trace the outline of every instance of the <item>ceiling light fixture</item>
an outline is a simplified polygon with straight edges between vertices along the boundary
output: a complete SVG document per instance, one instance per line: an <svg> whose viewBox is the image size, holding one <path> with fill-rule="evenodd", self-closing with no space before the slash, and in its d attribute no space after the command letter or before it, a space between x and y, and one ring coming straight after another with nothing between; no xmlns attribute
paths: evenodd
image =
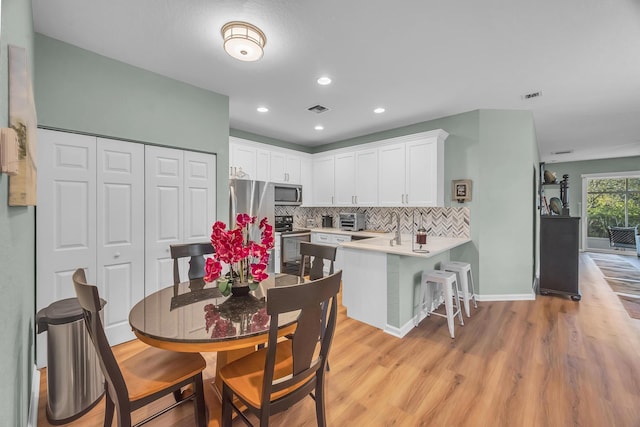
<svg viewBox="0 0 640 427"><path fill-rule="evenodd" d="M262 107L262 106L257 108L257 111L261 113L265 113L269 111L270 110L266 107Z"/></svg>
<svg viewBox="0 0 640 427"><path fill-rule="evenodd" d="M318 78L317 83L320 85L328 85L330 84L332 80L328 77L325 76Z"/></svg>
<svg viewBox="0 0 640 427"><path fill-rule="evenodd" d="M222 28L221 33L224 41L223 45L226 52L231 56L242 61L255 61L260 59L263 55L263 49L266 44L266 37L260 29L253 25L245 22L237 21L227 22Z"/></svg>
<svg viewBox="0 0 640 427"><path fill-rule="evenodd" d="M314 129L318 131L320 131L324 129L325 128L321 125L316 125Z"/></svg>
<svg viewBox="0 0 640 427"><path fill-rule="evenodd" d="M383 113L384 111L385 113L385 108L379 107L375 109L374 108L374 113L379 114Z"/></svg>

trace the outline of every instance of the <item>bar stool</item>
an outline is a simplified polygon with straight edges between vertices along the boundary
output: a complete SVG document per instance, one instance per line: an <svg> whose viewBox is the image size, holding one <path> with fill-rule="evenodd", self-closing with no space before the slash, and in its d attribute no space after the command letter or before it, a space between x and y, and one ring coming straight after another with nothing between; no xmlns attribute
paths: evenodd
<svg viewBox="0 0 640 427"><path fill-rule="evenodd" d="M454 261L452 261L441 264L441 270L456 273L458 277L457 284L458 282L458 287L464 302L465 313L467 317L470 317L470 306L469 301L473 299L473 305L477 310L477 305L471 268L470 263Z"/></svg>
<svg viewBox="0 0 640 427"><path fill-rule="evenodd" d="M459 317L460 325L464 325L458 291L457 281L455 273L441 270L426 270L422 272L420 295L420 302L419 307L418 320L426 301L427 316L432 314L446 318L451 338L454 338L454 319L456 315ZM445 309L445 314L436 313L435 310L439 304L433 304L433 296L436 292L435 286L432 286L437 284L442 285L444 297ZM454 312L454 300L456 303Z"/></svg>

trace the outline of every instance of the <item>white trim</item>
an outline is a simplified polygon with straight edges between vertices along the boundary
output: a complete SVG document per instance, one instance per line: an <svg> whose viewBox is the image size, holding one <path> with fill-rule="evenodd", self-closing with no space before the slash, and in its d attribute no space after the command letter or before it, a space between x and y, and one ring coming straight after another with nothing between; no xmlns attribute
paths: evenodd
<svg viewBox="0 0 640 427"><path fill-rule="evenodd" d="M532 291L528 293L516 294L488 294L480 295L476 294L476 300L484 302L499 301L511 301L536 300L536 294Z"/></svg>
<svg viewBox="0 0 640 427"><path fill-rule="evenodd" d="M33 368L32 382L31 386L30 403L28 417L27 427L37 427L38 415L38 410L40 390L40 372L34 363Z"/></svg>
<svg viewBox="0 0 640 427"><path fill-rule="evenodd" d="M609 177L613 178L622 177L640 177L640 171L623 171L621 172L610 172L604 173L582 174L581 177L582 179L589 178L598 178Z"/></svg>

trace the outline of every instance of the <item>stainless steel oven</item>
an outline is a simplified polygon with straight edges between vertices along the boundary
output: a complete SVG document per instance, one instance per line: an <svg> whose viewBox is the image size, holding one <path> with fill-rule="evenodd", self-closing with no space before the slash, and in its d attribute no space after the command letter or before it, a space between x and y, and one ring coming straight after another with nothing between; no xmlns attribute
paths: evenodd
<svg viewBox="0 0 640 427"><path fill-rule="evenodd" d="M297 274L299 270L299 266L301 258L300 253L300 242L310 242L310 231L306 229L295 229L293 226L293 216L275 216L275 230L280 236L280 252L276 259L280 258L280 272L283 273Z"/></svg>

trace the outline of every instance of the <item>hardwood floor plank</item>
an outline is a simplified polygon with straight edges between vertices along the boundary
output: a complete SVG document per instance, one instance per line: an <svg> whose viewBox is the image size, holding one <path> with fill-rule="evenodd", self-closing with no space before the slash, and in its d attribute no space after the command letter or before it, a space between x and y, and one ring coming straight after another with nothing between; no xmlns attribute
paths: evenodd
<svg viewBox="0 0 640 427"><path fill-rule="evenodd" d="M523 426L607 426L638 427L640 423L640 320L630 318L592 260L585 254L580 255L580 286L583 296L579 303L558 295L538 296L535 301L480 302L463 326L456 325L454 341L449 336L445 319L433 316L424 320L402 340L346 317L346 310L342 306L332 349L329 357L331 369L326 378L327 421L329 426ZM308 399L271 418L272 426L316 426L314 400ZM193 426L193 408L188 404L148 424L157 427ZM70 426L101 426L104 407L102 403ZM45 417L46 393L46 371L41 379L39 427L49 427ZM215 354L205 354L208 364L205 376L210 379L215 371ZM146 409L136 412L136 420L147 414Z"/></svg>

